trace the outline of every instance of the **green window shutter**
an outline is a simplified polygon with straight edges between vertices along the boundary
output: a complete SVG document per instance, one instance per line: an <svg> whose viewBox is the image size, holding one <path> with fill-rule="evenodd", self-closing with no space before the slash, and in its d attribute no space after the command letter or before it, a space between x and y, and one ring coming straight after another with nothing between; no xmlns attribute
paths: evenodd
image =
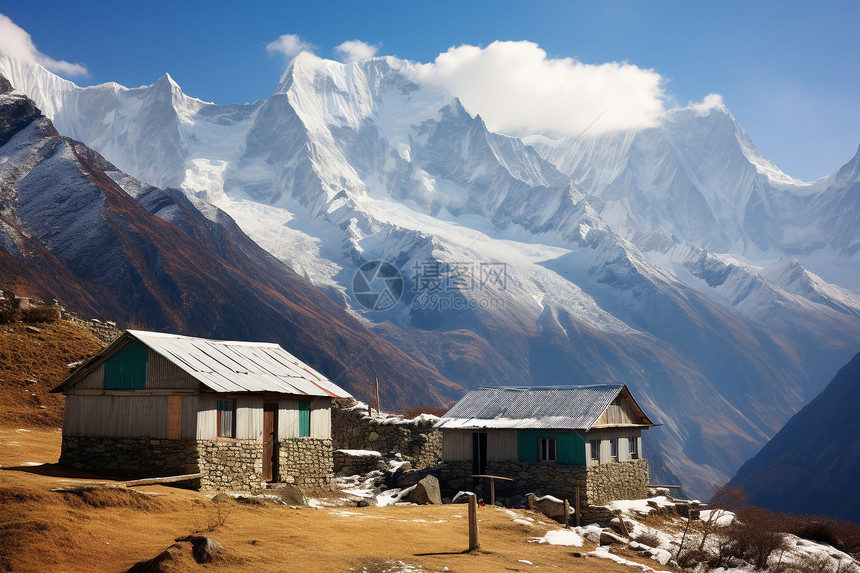
<svg viewBox="0 0 860 573"><path fill-rule="evenodd" d="M556 439L556 462L561 464L578 465L585 465L585 442L584 437L580 432L572 431L532 430L518 430L517 437L518 461L523 462L539 462L539 438Z"/></svg>
<svg viewBox="0 0 860 573"><path fill-rule="evenodd" d="M104 389L108 390L127 389L137 390L146 388L146 376L148 357L148 348L137 341L132 340L112 355L106 359L104 367Z"/></svg>
<svg viewBox="0 0 860 573"><path fill-rule="evenodd" d="M299 417L299 437L310 437L310 417L311 403L306 401L301 401L298 403Z"/></svg>
<svg viewBox="0 0 860 573"><path fill-rule="evenodd" d="M573 465L585 465L585 440L583 435L578 432L561 432L555 435L557 439L558 463Z"/></svg>
<svg viewBox="0 0 860 573"><path fill-rule="evenodd" d="M538 462L538 433L534 430L517 430L517 439L518 461L523 462Z"/></svg>

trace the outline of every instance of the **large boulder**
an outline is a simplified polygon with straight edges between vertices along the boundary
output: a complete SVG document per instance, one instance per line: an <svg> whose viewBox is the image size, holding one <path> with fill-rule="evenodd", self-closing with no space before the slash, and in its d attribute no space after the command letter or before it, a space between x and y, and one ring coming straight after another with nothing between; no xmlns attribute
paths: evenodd
<svg viewBox="0 0 860 573"><path fill-rule="evenodd" d="M414 503L419 505L436 504L442 504L439 481L436 477L428 475L423 478L414 485L404 490L401 494L400 501Z"/></svg>
<svg viewBox="0 0 860 573"><path fill-rule="evenodd" d="M526 498L527 508L531 510L537 511L552 519L564 524L569 523L569 516L573 515L574 511L572 507L569 508L569 515L565 519L564 506L564 501L549 495L539 497L532 493L527 493Z"/></svg>

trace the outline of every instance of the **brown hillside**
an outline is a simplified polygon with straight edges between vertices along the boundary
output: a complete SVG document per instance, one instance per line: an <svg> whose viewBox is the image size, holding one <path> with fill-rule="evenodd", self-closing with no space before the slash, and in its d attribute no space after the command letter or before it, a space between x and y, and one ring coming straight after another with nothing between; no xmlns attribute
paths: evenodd
<svg viewBox="0 0 860 573"><path fill-rule="evenodd" d="M88 359L101 350L103 345L95 336L85 329L65 321L32 324L16 323L0 325L0 418L5 426L17 425L23 427L39 426L44 427L58 427L62 424L63 406L63 396L47 393L70 373L69 364ZM40 332L29 332L27 326L35 326Z"/></svg>

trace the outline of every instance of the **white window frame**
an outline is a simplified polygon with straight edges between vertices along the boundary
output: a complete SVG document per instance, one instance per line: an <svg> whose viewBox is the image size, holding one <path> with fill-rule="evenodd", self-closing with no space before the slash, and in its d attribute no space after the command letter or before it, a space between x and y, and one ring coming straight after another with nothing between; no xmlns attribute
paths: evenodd
<svg viewBox="0 0 860 573"><path fill-rule="evenodd" d="M589 439L590 447L590 460L595 462L600 463L600 454L601 440L597 439Z"/></svg>
<svg viewBox="0 0 860 573"><path fill-rule="evenodd" d="M639 459L640 456L639 451L638 437L628 437L629 449L629 459Z"/></svg>

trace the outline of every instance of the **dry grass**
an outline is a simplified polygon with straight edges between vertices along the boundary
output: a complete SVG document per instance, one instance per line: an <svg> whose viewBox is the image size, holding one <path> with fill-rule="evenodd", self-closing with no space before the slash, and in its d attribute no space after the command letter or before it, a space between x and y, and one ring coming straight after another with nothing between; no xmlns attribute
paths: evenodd
<svg viewBox="0 0 860 573"><path fill-rule="evenodd" d="M88 359L102 349L102 343L86 330L65 321L38 323L39 333L28 332L24 323L0 325L0 418L6 424L21 427L58 427L62 425L63 395L48 393L69 374L68 364Z"/></svg>
<svg viewBox="0 0 860 573"><path fill-rule="evenodd" d="M588 551L594 547L576 548L542 545L528 541L560 526L528 511L523 513L537 520L534 526L518 525L502 508L479 508L482 551L466 554L467 538L466 508L460 505L363 508L294 509L277 505L231 504L224 510L198 492L163 486L135 487L148 495L120 489L99 488L62 493L49 491L56 486L71 487L83 474L64 473L61 468L29 466L25 463L55 461L59 454L60 433L54 429L25 432L0 428L0 553L0 571L73 571L77 573L126 571L137 562L151 559L171 548L162 570L176 572L211 570L220 572L339 571L396 571L402 562L424 570L469 573L535 570L535 566L588 573L640 571L602 559L572 557L573 551ZM222 543L228 558L216 564L197 565L184 547L171 547L175 540L197 531ZM624 556L653 566L653 561ZM217 523L219 510L226 518Z"/></svg>

